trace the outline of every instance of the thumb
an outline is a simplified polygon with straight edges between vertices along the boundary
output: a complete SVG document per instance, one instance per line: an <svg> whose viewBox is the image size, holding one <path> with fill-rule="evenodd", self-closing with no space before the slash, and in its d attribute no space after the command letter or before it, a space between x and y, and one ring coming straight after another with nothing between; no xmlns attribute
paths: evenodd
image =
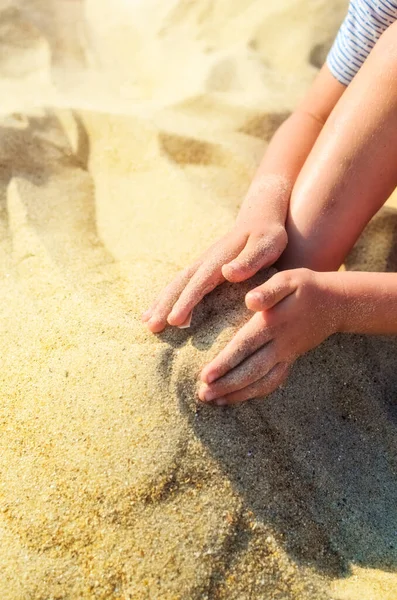
<svg viewBox="0 0 397 600"><path fill-rule="evenodd" d="M247 293L245 301L248 309L255 311L260 311L267 310L273 307L285 298L297 290L297 285L295 282L291 271L286 271L284 272L278 272L265 283Z"/></svg>
<svg viewBox="0 0 397 600"><path fill-rule="evenodd" d="M284 249L285 245L283 242L284 236L279 236L272 238L262 235L250 235L244 248L236 258L222 267L222 274L229 282L241 282L253 276L262 268L273 264L279 257Z"/></svg>

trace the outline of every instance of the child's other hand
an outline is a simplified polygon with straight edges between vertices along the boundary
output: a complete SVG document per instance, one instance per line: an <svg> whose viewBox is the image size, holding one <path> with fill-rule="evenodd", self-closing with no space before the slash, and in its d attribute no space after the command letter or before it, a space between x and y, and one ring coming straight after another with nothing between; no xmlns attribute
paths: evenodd
<svg viewBox="0 0 397 600"><path fill-rule="evenodd" d="M246 294L246 304L249 309L257 311L247 324L243 326L220 354L204 368L201 374L202 385L199 391L199 396L202 401L213 401L219 405L235 404L252 398L269 394L277 388L287 377L289 367L297 357L318 345L329 336L339 330L339 322L343 309L344 294L340 282L338 273L318 273L303 268L278 273L264 284Z"/></svg>
<svg viewBox="0 0 397 600"><path fill-rule="evenodd" d="M269 266L277 260L287 245L287 235L285 229L282 225L269 223L261 226L254 222L248 229L237 226L207 250L198 261L178 274L176 278L165 288L150 309L144 313L142 320L147 323L150 330L155 333L162 331L168 323L175 326L180 326L186 321L194 307L200 302L202 298L225 280L232 282L241 282L251 277L262 268Z"/></svg>

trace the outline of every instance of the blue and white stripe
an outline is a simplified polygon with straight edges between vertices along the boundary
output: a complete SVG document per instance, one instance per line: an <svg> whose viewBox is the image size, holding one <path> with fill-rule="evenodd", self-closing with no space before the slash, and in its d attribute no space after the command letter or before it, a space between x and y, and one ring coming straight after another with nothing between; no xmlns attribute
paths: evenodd
<svg viewBox="0 0 397 600"><path fill-rule="evenodd" d="M361 67L379 38L382 34L397 18L397 0L351 0L347 14L327 58L327 65L334 77L347 86Z"/></svg>

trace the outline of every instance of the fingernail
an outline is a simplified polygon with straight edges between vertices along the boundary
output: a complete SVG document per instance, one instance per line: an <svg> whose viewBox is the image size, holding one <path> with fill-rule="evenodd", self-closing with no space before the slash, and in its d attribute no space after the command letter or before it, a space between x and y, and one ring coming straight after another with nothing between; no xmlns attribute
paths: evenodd
<svg viewBox="0 0 397 600"><path fill-rule="evenodd" d="M211 383L216 379L216 375L215 373L211 373L206 377L207 383Z"/></svg>
<svg viewBox="0 0 397 600"><path fill-rule="evenodd" d="M157 326L159 324L157 320L156 320L153 316L149 318L146 324L149 326L154 326L152 325Z"/></svg>
<svg viewBox="0 0 397 600"><path fill-rule="evenodd" d="M201 386L199 390L199 396L202 401L204 401L208 402L212 400L216 397L216 395L213 391L209 390L207 386Z"/></svg>
<svg viewBox="0 0 397 600"><path fill-rule="evenodd" d="M263 300L263 294L260 292L250 292L248 295L248 299L255 302L262 302Z"/></svg>
<svg viewBox="0 0 397 600"><path fill-rule="evenodd" d="M211 391L208 391L204 393L204 397L205 401L211 401L215 399L217 395L215 392Z"/></svg>
<svg viewBox="0 0 397 600"><path fill-rule="evenodd" d="M228 403L226 399L221 397L214 401L214 403L218 406L224 406L228 404Z"/></svg>
<svg viewBox="0 0 397 600"><path fill-rule="evenodd" d="M144 322L149 320L150 316L150 310L148 310L143 313L141 318Z"/></svg>
<svg viewBox="0 0 397 600"><path fill-rule="evenodd" d="M232 269L236 269L240 268L241 265L238 262L234 261L226 265L228 267Z"/></svg>
<svg viewBox="0 0 397 600"><path fill-rule="evenodd" d="M175 318L179 317L180 311L177 307L176 304L172 309L170 313L168 318L174 319Z"/></svg>

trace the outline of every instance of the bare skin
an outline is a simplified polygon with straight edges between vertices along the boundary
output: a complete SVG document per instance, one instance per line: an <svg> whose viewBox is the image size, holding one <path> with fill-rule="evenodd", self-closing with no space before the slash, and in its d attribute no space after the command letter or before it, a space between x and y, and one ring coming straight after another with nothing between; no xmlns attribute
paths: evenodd
<svg viewBox="0 0 397 600"><path fill-rule="evenodd" d="M380 208L397 184L397 50L396 23L384 33L348 89L338 83L324 66L314 87L304 102L304 114L317 115L326 122L323 128L320 124L315 143L311 144L305 163L299 170L292 189L286 223L288 245L279 262L280 267L285 270L246 295L246 305L256 313L226 347L201 373L200 399L221 405L232 404L268 394L281 384L287 376L289 367L296 358L319 344L330 335L339 331L362 333L397 333L397 274L341 273L335 272L369 220ZM314 131L307 123L308 131Z"/></svg>
<svg viewBox="0 0 397 600"><path fill-rule="evenodd" d="M292 189L305 161L334 105L345 89L325 68L319 75L301 106L286 120L276 133L269 146L242 205L234 228L211 247L192 265L181 272L164 290L142 318L152 332L161 332L167 325L182 326L193 309L203 297L224 281L241 282L253 276L257 271L276 262L286 247L288 241L285 224Z"/></svg>
<svg viewBox="0 0 397 600"><path fill-rule="evenodd" d="M393 88L397 83L397 45L393 38L396 27L392 26L380 40L362 68L341 98L326 123L297 180L292 194L287 222L289 244L280 261L281 268L289 269L278 273L266 283L246 295L247 308L257 312L226 347L201 373L202 384L198 395L204 402L209 397L216 403L222 405L238 402L270 393L285 379L289 367L297 357L315 347L333 333L346 331L358 333L397 333L397 274L323 272L337 269L367 223L386 200L397 184L397 96ZM255 368L255 375L249 375Z"/></svg>
<svg viewBox="0 0 397 600"><path fill-rule="evenodd" d="M266 283L247 294L246 303L249 308L257 312L212 362L203 369L201 378L209 384L203 385L199 393L201 401L211 401L220 406L238 403L257 396L267 395L276 389L287 377L289 367L297 357L318 345L333 333L342 332L369 334L397 334L397 275L388 273L332 272L317 272L301 268L278 273Z"/></svg>

